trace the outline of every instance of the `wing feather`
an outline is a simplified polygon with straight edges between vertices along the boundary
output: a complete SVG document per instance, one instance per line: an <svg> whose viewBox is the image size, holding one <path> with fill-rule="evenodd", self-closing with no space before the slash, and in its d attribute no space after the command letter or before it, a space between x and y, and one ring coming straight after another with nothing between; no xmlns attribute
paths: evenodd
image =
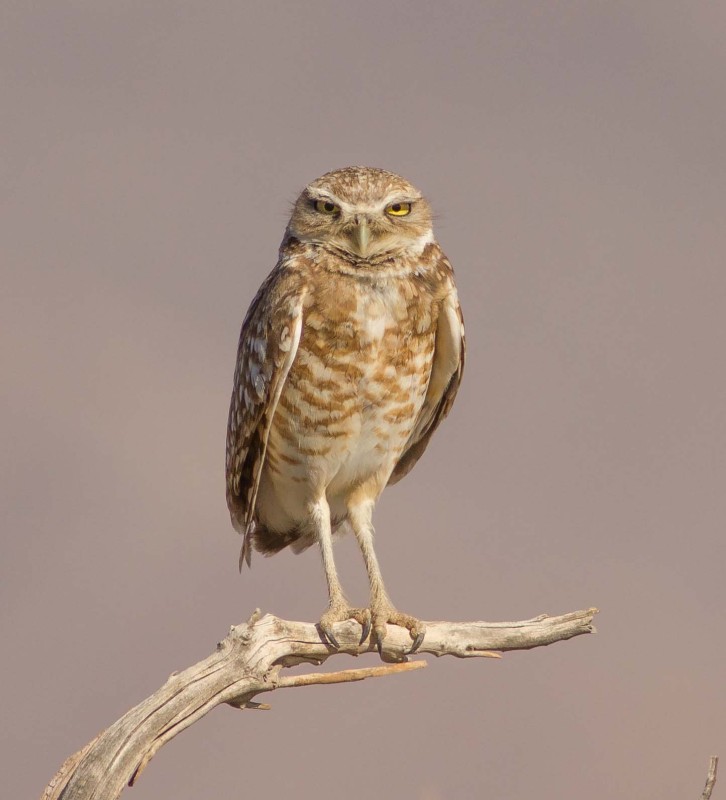
<svg viewBox="0 0 726 800"><path fill-rule="evenodd" d="M264 462L271 423L288 374L296 355L302 330L304 290L291 272L278 266L262 285L246 316L241 329L227 431L226 461L227 501L233 525L244 537L240 558L240 568L243 562L251 563L251 534L254 528L254 513L261 472Z"/></svg>
<svg viewBox="0 0 726 800"><path fill-rule="evenodd" d="M450 290L442 302L437 327L433 360L426 397L406 446L389 479L388 485L395 484L410 472L425 450L433 433L451 409L461 382L465 360L465 342L463 318L456 291L452 282Z"/></svg>

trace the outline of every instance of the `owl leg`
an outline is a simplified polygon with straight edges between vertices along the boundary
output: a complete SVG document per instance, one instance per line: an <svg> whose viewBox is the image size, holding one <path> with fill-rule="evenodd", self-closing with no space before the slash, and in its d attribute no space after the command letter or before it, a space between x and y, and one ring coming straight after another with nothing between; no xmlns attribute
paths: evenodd
<svg viewBox="0 0 726 800"><path fill-rule="evenodd" d="M387 632L387 623L407 628L413 640L410 652L414 652L421 646L425 633L425 625L415 617L400 612L395 608L386 591L378 561L374 549L374 531L372 523L373 501L367 500L348 507L348 518L361 549L370 583L370 606L373 635L380 653L382 653L382 644Z"/></svg>
<svg viewBox="0 0 726 800"><path fill-rule="evenodd" d="M327 501L323 498L316 501L310 508L310 514L319 544L329 592L329 603L327 611L323 614L319 622L319 627L326 640L337 650L340 646L332 631L332 627L335 623L353 619L359 622L363 628L362 642L367 638L370 628L370 612L366 609L362 609L351 607L345 597L337 573L333 556L332 533L329 507Z"/></svg>

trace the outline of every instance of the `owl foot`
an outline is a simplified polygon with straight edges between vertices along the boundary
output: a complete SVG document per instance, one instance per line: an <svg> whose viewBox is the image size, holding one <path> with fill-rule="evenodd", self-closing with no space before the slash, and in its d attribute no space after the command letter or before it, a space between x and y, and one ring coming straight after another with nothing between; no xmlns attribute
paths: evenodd
<svg viewBox="0 0 726 800"><path fill-rule="evenodd" d="M362 627L362 634L360 640L361 645L369 635L371 627L371 615L368 609L355 608L344 604L332 604L329 608L322 616L318 624L318 626L325 640L334 648L339 649L340 645L332 631L332 627L335 623L353 619L360 623Z"/></svg>
<svg viewBox="0 0 726 800"><path fill-rule="evenodd" d="M400 612L391 605L387 603L376 606L371 609L373 637L376 642L379 653L382 657L382 644L387 632L386 624L391 624L406 628L414 640L409 653L415 653L422 644L425 633L425 625L418 619L410 615Z"/></svg>

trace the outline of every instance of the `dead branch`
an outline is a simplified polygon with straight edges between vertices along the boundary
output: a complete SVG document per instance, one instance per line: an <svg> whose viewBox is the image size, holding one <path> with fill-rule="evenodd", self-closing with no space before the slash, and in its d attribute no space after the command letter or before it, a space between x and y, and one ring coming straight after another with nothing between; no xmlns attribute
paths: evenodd
<svg viewBox="0 0 726 800"><path fill-rule="evenodd" d="M252 701L255 696L281 688L355 681L413 670L426 666L426 661L406 661L411 642L408 631L389 625L381 654L386 665L337 672L281 676L282 669L304 663L320 664L339 653L355 655L376 650L370 641L359 644L360 626L352 621L338 624L335 633L340 646L337 650L324 642L315 624L288 621L255 612L247 623L231 627L229 634L209 657L182 672L172 674L160 689L127 713L74 755L68 758L43 793L41 800L114 800L127 784L132 785L157 751L172 738L222 703L243 709L269 709L269 705ZM597 610L593 608L556 617L542 616L519 622L426 623L426 636L418 652L437 656L450 655L461 658L484 657L499 658L502 651L531 649L595 631L592 620Z"/></svg>
<svg viewBox="0 0 726 800"><path fill-rule="evenodd" d="M711 757L710 760L706 783L703 792L701 796L701 800L710 800L713 789L716 781L718 761L718 757Z"/></svg>

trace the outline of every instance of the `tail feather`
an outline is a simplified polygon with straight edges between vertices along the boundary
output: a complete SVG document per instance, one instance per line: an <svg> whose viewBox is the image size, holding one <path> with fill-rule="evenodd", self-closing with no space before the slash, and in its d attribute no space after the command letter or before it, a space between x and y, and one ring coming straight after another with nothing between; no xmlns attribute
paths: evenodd
<svg viewBox="0 0 726 800"><path fill-rule="evenodd" d="M253 549L267 556L274 555L289 546L296 555L314 545L316 541L315 533L304 525L299 525L287 531L281 532L270 529L262 525L257 521L253 521L244 531L240 531L244 537L239 558L239 568L241 572L245 563L251 567L251 555ZM333 535L340 534L345 518L332 520Z"/></svg>
<svg viewBox="0 0 726 800"><path fill-rule="evenodd" d="M241 574L245 562L250 569L251 567L252 531L248 529L243 535L243 543L240 552L238 567Z"/></svg>

